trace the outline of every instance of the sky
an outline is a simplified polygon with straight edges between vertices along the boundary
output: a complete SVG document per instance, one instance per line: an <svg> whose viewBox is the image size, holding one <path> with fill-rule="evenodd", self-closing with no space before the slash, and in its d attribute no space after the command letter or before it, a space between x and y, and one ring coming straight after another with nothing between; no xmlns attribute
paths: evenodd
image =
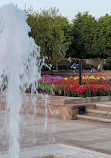
<svg viewBox="0 0 111 158"><path fill-rule="evenodd" d="M96 18L96 19L100 17L105 15L106 14L111 14L111 0L0 0L0 7L4 5L10 3L17 4L18 7L22 9L25 9L26 6L26 9L31 6L32 6L33 10L35 11L39 11L45 9L54 8L55 6L58 10L59 8L59 13L63 16L67 17L69 20L70 22L73 19L78 12L82 12L89 11L89 15L90 14Z"/></svg>

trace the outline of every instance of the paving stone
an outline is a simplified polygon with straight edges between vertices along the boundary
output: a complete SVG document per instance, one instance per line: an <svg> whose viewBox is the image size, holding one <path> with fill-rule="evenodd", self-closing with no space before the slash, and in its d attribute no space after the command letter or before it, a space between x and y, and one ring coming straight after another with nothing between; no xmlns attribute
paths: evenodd
<svg viewBox="0 0 111 158"><path fill-rule="evenodd" d="M33 126L32 125L32 117L27 115L22 116L23 120L22 121L21 128L20 143L21 149L25 149L26 150L31 148L35 148L41 146L46 146L53 143L70 145L71 146L75 146L83 148L97 151L102 152L107 154L111 154L111 125L105 124L87 122L75 120L64 120L58 119L48 118L48 123L46 131L44 128L45 117L41 117L36 115ZM8 140L7 136L5 132L0 131L0 152L7 151L8 149ZM4 116L3 110L2 112L1 110L0 121L3 120Z"/></svg>
<svg viewBox="0 0 111 158"><path fill-rule="evenodd" d="M53 146L55 143L58 144L64 144L72 146L76 146L82 148L94 151L98 151L102 153L110 154L110 158L111 156L111 125L104 123L105 124L98 123L81 121L77 120L68 120L65 118L60 119L54 118L48 118L48 122L47 129L45 129L45 116L36 115L34 121L33 119L33 115L29 113L21 115L22 120L21 125L20 146L22 150L25 149L23 150L29 151L30 148L37 148L41 146L41 150L43 151L42 147L49 145ZM6 132L0 130L0 152L7 151L8 149L8 138ZM4 120L4 110L0 110L0 129L2 129ZM72 153L72 157L77 158L74 154L75 153ZM111 102L108 104L108 102L105 102L106 105L108 105L111 104ZM43 98L40 95L39 99ZM71 157L71 154L67 156ZM84 158L88 158L90 157L86 157ZM59 151L58 147L57 150ZM60 99L62 98L61 96ZM60 153L59 154L61 157ZM80 152L79 155L80 157Z"/></svg>

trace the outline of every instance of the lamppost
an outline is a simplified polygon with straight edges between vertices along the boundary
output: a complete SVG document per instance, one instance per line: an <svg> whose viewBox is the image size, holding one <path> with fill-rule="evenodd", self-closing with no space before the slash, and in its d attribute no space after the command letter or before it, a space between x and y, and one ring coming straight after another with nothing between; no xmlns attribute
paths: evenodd
<svg viewBox="0 0 111 158"><path fill-rule="evenodd" d="M79 59L79 83L81 86L81 78L82 66L81 59Z"/></svg>

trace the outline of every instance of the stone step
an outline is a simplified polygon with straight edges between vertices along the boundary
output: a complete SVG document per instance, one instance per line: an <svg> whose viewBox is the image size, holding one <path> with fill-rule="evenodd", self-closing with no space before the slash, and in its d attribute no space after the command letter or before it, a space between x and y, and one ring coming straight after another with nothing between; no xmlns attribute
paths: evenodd
<svg viewBox="0 0 111 158"><path fill-rule="evenodd" d="M111 111L107 111L94 109L87 109L87 111L86 111L88 115L93 116L100 116L103 117L101 116L105 117L103 116L111 118Z"/></svg>
<svg viewBox="0 0 111 158"><path fill-rule="evenodd" d="M106 123L111 123L111 118L106 118L94 116L82 115L77 115L77 119L84 120L94 121Z"/></svg>
<svg viewBox="0 0 111 158"><path fill-rule="evenodd" d="M101 110L108 110L106 111L111 110L111 104L105 103L107 104L101 103L97 103L96 105L96 109Z"/></svg>

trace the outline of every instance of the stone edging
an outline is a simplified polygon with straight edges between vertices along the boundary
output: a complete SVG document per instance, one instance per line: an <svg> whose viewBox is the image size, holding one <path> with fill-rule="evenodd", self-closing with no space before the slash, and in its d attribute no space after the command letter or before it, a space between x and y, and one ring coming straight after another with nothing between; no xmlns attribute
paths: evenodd
<svg viewBox="0 0 111 158"><path fill-rule="evenodd" d="M96 96L92 97L86 97L86 101L87 103L96 102L102 102L111 101L111 96Z"/></svg>

